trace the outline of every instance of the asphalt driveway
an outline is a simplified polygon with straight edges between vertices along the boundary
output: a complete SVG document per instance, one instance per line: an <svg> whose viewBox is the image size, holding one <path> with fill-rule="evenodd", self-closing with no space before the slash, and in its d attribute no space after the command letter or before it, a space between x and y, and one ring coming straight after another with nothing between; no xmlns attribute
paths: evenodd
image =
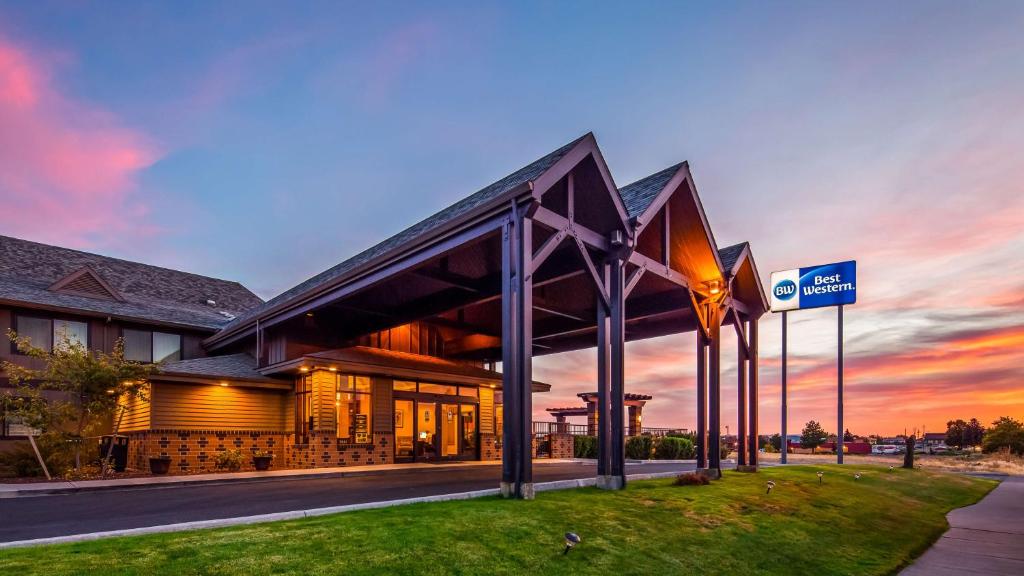
<svg viewBox="0 0 1024 576"><path fill-rule="evenodd" d="M498 487L501 466L468 466L458 468L418 469L413 473L400 471L353 477L278 479L270 481L186 486L147 487L0 499L0 542L5 542L226 518L471 491ZM597 474L594 464L562 463L534 463L534 482L589 478ZM693 470L694 464L652 464L627 464L627 474Z"/></svg>

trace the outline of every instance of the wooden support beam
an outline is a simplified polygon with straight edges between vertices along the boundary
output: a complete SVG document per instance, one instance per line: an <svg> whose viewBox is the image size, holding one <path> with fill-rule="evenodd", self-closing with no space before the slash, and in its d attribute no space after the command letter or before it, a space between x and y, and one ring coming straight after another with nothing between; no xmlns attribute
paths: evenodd
<svg viewBox="0 0 1024 576"><path fill-rule="evenodd" d="M736 309L729 307L729 313L732 319L732 323L735 329L737 336L737 343L745 354L748 350L747 337L743 325L743 321Z"/></svg>
<svg viewBox="0 0 1024 576"><path fill-rule="evenodd" d="M663 253L662 254L662 262L666 268L670 268L671 258L671 234L670 205L666 202L663 208L662 242Z"/></svg>
<svg viewBox="0 0 1024 576"><path fill-rule="evenodd" d="M519 441L520 410L518 404L519 395L514 392L519 380L516 373L518 367L516 345L518 341L517 332L518 304L515 298L516 229L511 222L504 224L502 231L501 315L502 327L502 347L503 431L502 469L501 492L504 497L513 497L517 495L516 486L518 475L517 470L518 452L521 448Z"/></svg>
<svg viewBox="0 0 1024 576"><path fill-rule="evenodd" d="M747 462L746 411L747 398L746 381L747 376L746 369L747 356L746 351L746 344L743 340L742 331L737 338L737 466L746 466Z"/></svg>
<svg viewBox="0 0 1024 576"><path fill-rule="evenodd" d="M475 279L442 269L430 268L420 268L412 271L412 274L420 277L429 279L472 293L477 294L487 290L487 284L483 282L479 279Z"/></svg>
<svg viewBox="0 0 1024 576"><path fill-rule="evenodd" d="M707 469L707 364L708 342L706 334L699 329L696 333L697 349L697 357L696 361L697 373L696 378L697 388L696 399L697 397L696 435L697 469Z"/></svg>
<svg viewBox="0 0 1024 576"><path fill-rule="evenodd" d="M709 427L708 448L708 468L720 477L721 469L721 458L720 454L721 436L721 312L718 303L710 303L710 329L711 333L708 364L709 374L708 407L709 411L708 420Z"/></svg>
<svg viewBox="0 0 1024 576"><path fill-rule="evenodd" d="M759 435L758 424L758 319L751 319L748 323L748 360L747 364L748 372L748 427L749 441L748 446L750 447L748 461L748 466L758 466Z"/></svg>
<svg viewBox="0 0 1024 576"><path fill-rule="evenodd" d="M532 446L532 384L533 324L532 241L532 220L521 215L518 220L519 234L517 239L518 245L518 267L515 288L519 305L517 322L518 326L516 348L518 354L516 376L518 381L514 392L520 396L518 400L520 424L518 431L518 438L521 448L518 452L518 475L516 487L516 498L530 499L534 498L532 468L533 451Z"/></svg>
<svg viewBox="0 0 1024 576"><path fill-rule="evenodd" d="M552 236L547 239L533 256L534 270L540 267L568 235L568 229L563 229L555 232Z"/></svg>
<svg viewBox="0 0 1024 576"><path fill-rule="evenodd" d="M594 288L599 298L605 306L609 306L609 295L603 284L605 283L599 274L587 248L582 240L577 236L573 236L578 247L585 265L593 281Z"/></svg>
<svg viewBox="0 0 1024 576"><path fill-rule="evenodd" d="M610 411L611 452L612 456L610 474L614 483L612 488L624 488L626 484L625 471L625 439L624 420L625 416L624 379L625 305L624 275L625 261L615 259L610 262L609 284L610 316L610 396L611 402Z"/></svg>
<svg viewBox="0 0 1024 576"><path fill-rule="evenodd" d="M628 261L632 264L644 268L651 273L676 285L683 288L689 289L691 286L683 274L655 260L636 251L630 253Z"/></svg>
<svg viewBox="0 0 1024 576"><path fill-rule="evenodd" d="M597 380L598 388L597 417L598 461L597 472L599 485L603 487L609 487L608 477L610 476L611 463L610 426L611 419L610 412L610 317L608 308L599 302L597 306ZM610 269L606 263L602 268L602 277L608 280Z"/></svg>
<svg viewBox="0 0 1024 576"><path fill-rule="evenodd" d="M626 283L624 290L625 297L628 298L629 295L637 285L647 269L643 267L639 267L632 273Z"/></svg>
<svg viewBox="0 0 1024 576"><path fill-rule="evenodd" d="M571 223L568 219L545 207L541 206L536 209L533 218L536 222L554 230L570 229L573 236L577 237L585 244L592 248L605 252L610 252L610 241L602 234L592 230L576 222Z"/></svg>

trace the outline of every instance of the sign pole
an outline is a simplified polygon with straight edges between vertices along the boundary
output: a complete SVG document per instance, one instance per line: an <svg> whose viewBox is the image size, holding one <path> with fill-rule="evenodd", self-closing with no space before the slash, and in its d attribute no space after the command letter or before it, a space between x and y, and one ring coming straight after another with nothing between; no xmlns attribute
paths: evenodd
<svg viewBox="0 0 1024 576"><path fill-rule="evenodd" d="M837 448L837 460L838 464L843 464L844 460L844 455L843 453L845 429L843 425L844 414L843 383L843 374L844 370L843 363L844 358L843 347L843 324L844 326L843 312L844 306L840 304L838 307L838 368L837 372L838 376L838 425Z"/></svg>
<svg viewBox="0 0 1024 576"><path fill-rule="evenodd" d="M782 361L781 368L782 372L781 379L781 440L780 444L781 450L781 463L786 465L787 461L788 444L787 439L787 333L787 311L782 311Z"/></svg>

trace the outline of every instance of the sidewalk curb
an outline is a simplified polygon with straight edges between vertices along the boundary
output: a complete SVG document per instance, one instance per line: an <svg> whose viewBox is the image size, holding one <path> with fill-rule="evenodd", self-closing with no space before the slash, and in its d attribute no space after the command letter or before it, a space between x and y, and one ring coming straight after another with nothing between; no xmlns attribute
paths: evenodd
<svg viewBox="0 0 1024 576"><path fill-rule="evenodd" d="M120 537L245 525L278 521L291 520L362 510L386 508L411 504L473 499L500 495L500 490L496 488L456 493L435 495L395 500L381 501L257 515L171 524L156 526L98 532L7 542L0 543L0 550L51 544L83 542L113 537ZM596 486L596 478L587 478L537 483L533 486L536 492L570 489ZM627 475L627 480L632 481L676 477L681 471Z"/></svg>

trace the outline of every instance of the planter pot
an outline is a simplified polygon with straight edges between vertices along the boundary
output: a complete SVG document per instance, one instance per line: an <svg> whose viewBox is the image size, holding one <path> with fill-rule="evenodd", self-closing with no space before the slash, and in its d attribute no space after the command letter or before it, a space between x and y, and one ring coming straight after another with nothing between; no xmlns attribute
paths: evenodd
<svg viewBox="0 0 1024 576"><path fill-rule="evenodd" d="M160 475L168 473L170 466L172 460L168 457L151 457L149 460L150 469L151 473Z"/></svg>
<svg viewBox="0 0 1024 576"><path fill-rule="evenodd" d="M255 470L260 471L265 471L269 469L272 461L272 456L260 456L258 457L253 457L253 463Z"/></svg>

